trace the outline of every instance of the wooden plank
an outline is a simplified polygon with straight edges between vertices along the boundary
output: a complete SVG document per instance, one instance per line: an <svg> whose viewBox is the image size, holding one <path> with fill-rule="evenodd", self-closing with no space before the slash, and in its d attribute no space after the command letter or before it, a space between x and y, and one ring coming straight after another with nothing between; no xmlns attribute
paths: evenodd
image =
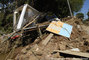
<svg viewBox="0 0 89 60"><path fill-rule="evenodd" d="M46 38L47 39L43 40L42 44L44 45L48 45L47 44L53 36L55 34L50 33Z"/></svg>
<svg viewBox="0 0 89 60"><path fill-rule="evenodd" d="M40 28L38 26L39 35L42 36L42 33Z"/></svg>
<svg viewBox="0 0 89 60"><path fill-rule="evenodd" d="M76 51L67 50L65 51L58 51L61 53L73 55L83 57L89 58L89 53L78 52Z"/></svg>
<svg viewBox="0 0 89 60"><path fill-rule="evenodd" d="M23 27L24 30L27 26L28 26L34 22L35 22L35 20L40 16L38 16L34 19L32 19L34 20L30 22Z"/></svg>

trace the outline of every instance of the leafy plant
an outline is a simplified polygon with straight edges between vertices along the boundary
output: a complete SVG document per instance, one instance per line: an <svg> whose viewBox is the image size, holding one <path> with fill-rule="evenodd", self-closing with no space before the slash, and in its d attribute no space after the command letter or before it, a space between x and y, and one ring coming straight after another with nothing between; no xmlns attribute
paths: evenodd
<svg viewBox="0 0 89 60"><path fill-rule="evenodd" d="M76 17L82 19L84 18L84 14L82 13L78 13L77 12Z"/></svg>

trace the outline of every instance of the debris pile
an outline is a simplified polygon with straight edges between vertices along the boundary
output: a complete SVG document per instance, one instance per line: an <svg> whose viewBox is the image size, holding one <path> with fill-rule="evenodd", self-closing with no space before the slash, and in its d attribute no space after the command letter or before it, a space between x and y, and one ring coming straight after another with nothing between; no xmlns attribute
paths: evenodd
<svg viewBox="0 0 89 60"><path fill-rule="evenodd" d="M76 17L70 18L72 17L65 18L61 20L56 17L57 18L54 18L46 20L43 21L43 19L45 15L44 13L44 15L39 12L30 6L26 4L27 5L22 6L15 11L14 14L14 32L8 35L11 35L5 40L1 41L0 47L0 51L1 53L3 52L7 52L5 53L9 52L9 53L5 59L8 60L6 59L23 60L55 60L64 58L68 60L81 60L76 58L76 57L81 58L79 57L89 58L89 44L88 29L87 32L85 28L86 26L82 23L81 19L75 18ZM16 14L20 11L18 10L22 10L22 12L19 18L19 20L16 20ZM17 22L19 23L16 23ZM70 59L67 59L68 58Z"/></svg>
<svg viewBox="0 0 89 60"><path fill-rule="evenodd" d="M81 57L85 57L89 58L88 53L89 47L89 41L88 43L89 38L87 33L83 29L81 25L83 25L83 24L81 20L76 18L73 18L67 21L64 22L67 23L73 26L73 28L72 33L70 38L67 38L60 35L55 34L53 35L54 34L46 31L41 37L41 39L39 38L36 39L33 43L28 45L22 49L20 53L18 53L15 59L18 60L18 59L21 60L30 60L28 59L35 60L47 60L61 58L66 57L71 59L71 56L73 59L73 57L77 56ZM75 49L75 51L77 47L78 51L77 53L82 52L88 54L86 55L82 56L81 54L75 54L75 56L72 56L71 55L71 51L69 52L70 56L66 55L62 55L59 53L64 53L59 51L71 50L69 49ZM48 43L47 40L48 39L50 40ZM45 39L46 41L46 42L44 41ZM67 51L66 54L68 54ZM42 44L45 43L47 44Z"/></svg>

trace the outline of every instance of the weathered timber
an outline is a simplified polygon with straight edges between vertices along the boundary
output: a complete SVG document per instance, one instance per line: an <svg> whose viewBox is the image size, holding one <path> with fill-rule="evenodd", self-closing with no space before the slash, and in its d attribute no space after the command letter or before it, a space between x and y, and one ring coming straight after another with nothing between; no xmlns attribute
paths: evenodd
<svg viewBox="0 0 89 60"><path fill-rule="evenodd" d="M53 36L55 34L50 33L45 39L46 40L43 40L42 44L44 45L48 45L47 44Z"/></svg>
<svg viewBox="0 0 89 60"><path fill-rule="evenodd" d="M56 52L59 52L64 54L75 55L76 56L89 58L89 53L85 53L76 51L67 50L63 51L56 50Z"/></svg>

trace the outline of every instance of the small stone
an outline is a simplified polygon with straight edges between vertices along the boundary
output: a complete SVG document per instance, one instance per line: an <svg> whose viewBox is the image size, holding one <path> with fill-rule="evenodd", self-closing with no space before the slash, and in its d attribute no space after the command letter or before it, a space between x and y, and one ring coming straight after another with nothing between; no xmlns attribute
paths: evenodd
<svg viewBox="0 0 89 60"><path fill-rule="evenodd" d="M6 59L9 60L14 60L12 59Z"/></svg>
<svg viewBox="0 0 89 60"><path fill-rule="evenodd" d="M60 57L59 53L56 53L51 56L54 58L60 58Z"/></svg>
<svg viewBox="0 0 89 60"><path fill-rule="evenodd" d="M88 39L84 41L84 45L89 46L89 40Z"/></svg>
<svg viewBox="0 0 89 60"><path fill-rule="evenodd" d="M66 45L60 44L59 45L59 49L61 50L65 50L66 49Z"/></svg>
<svg viewBox="0 0 89 60"><path fill-rule="evenodd" d="M36 51L35 54L39 56L42 56L43 52L42 54L42 51Z"/></svg>
<svg viewBox="0 0 89 60"><path fill-rule="evenodd" d="M24 54L28 53L27 52L27 51L24 47L24 50L23 48L21 52Z"/></svg>

